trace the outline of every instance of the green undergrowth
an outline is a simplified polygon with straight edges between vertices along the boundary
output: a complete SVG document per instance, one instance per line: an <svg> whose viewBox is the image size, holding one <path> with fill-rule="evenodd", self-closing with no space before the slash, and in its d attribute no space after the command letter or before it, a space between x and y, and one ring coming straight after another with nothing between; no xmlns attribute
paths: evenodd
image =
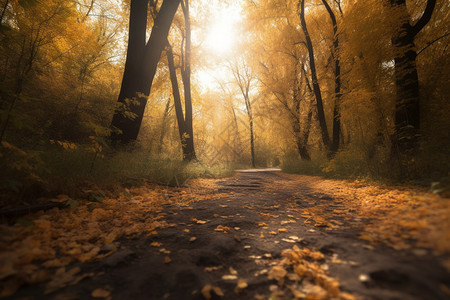
<svg viewBox="0 0 450 300"><path fill-rule="evenodd" d="M333 159L328 159L324 156L315 157L310 161L306 161L290 157L284 159L281 167L283 171L288 173L321 176L326 178L345 179L361 179L375 183L386 184L409 184L430 187L430 190L434 192L433 187L439 187L439 192L444 191L450 191L450 158L437 152L423 151L413 160L406 164L401 165L396 161L391 159L387 156L382 156L368 157L361 152L353 151L339 151Z"/></svg>
<svg viewBox="0 0 450 300"><path fill-rule="evenodd" d="M232 175L233 167L223 164L206 164L199 161L185 162L180 159L171 159L167 157L158 157L143 151L115 151L109 150L94 151L90 148L68 143L62 146L54 145L37 150L29 151L20 149L7 143L2 143L1 148L0 165L2 169L0 191L0 207L12 207L27 204L33 204L39 197L61 194L67 194L73 197L79 196L81 187L94 186L101 189L113 189L119 186L126 187L149 183L171 186L180 186L187 183L189 179L200 178L219 178Z"/></svg>

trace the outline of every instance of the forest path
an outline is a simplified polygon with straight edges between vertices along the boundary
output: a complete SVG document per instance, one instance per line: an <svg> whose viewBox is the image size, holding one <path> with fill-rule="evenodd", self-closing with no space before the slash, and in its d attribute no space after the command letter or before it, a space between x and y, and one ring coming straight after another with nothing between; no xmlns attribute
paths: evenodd
<svg viewBox="0 0 450 300"><path fill-rule="evenodd" d="M239 172L233 177L216 182L216 191L223 195L216 199L193 202L190 206L173 205L165 208L163 215L168 227L159 230L156 235L144 236L132 240L122 239L120 249L104 261L87 263L82 269L87 272L96 272L96 276L85 279L76 285L65 288L50 295L42 296L42 299L69 299L67 295L77 295L73 298L89 299L92 291L97 288L111 291L109 299L209 299L269 299L270 295L277 295L279 299L293 299L302 293L327 298L333 294L342 299L352 299L347 293L352 294L358 299L446 299L444 285L450 284L449 273L440 265L437 256L427 255L416 255L406 251L398 251L383 245L372 245L358 237L361 233L361 227L369 220L336 214L335 220L319 221L327 215L312 218L307 211L321 205L330 212L344 209L342 202L334 196L334 188L318 189L310 183L321 179L302 175L297 179L276 170ZM324 258L305 255L309 259L307 278L302 281L292 273L287 275L273 273L272 267L280 264L283 249L292 249L295 244L300 249L322 252ZM341 294L325 284L320 288L317 284L320 277L311 273L327 270L329 276L339 280ZM267 277L271 273L277 281ZM18 298L28 294L17 294ZM224 293L222 297L215 295Z"/></svg>

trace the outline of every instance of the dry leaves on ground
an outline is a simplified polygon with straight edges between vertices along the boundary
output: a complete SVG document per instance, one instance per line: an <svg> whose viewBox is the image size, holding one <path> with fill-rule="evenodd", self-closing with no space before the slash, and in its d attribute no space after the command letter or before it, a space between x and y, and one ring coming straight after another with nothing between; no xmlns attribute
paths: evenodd
<svg viewBox="0 0 450 300"><path fill-rule="evenodd" d="M320 252L307 249L301 249L295 244L292 249L287 249L282 252L283 259L268 272L268 278L276 280L279 286L286 286L290 291L295 299L335 299L350 300L355 299L353 295L341 291L337 280L329 277L324 269L321 265L324 259L324 255ZM287 296L284 289L280 289L277 287L272 288L272 298Z"/></svg>
<svg viewBox="0 0 450 300"><path fill-rule="evenodd" d="M385 187L372 185L359 181L326 180L316 177L293 175L288 175L295 179L297 186L302 186L313 192L306 193L302 190L296 194L295 200L308 204L306 208L296 209L306 219L305 223L311 223L318 227L324 227L328 230L350 228L358 228L362 230L360 238L373 243L384 243L397 250L410 249L415 249L417 253L425 253L416 249L430 249L439 254L450 254L450 200L414 187Z"/></svg>
<svg viewBox="0 0 450 300"><path fill-rule="evenodd" d="M41 282L47 282L46 291L48 293L67 285L74 284L86 276L93 276L93 274L78 274L79 269L73 268L66 271L68 265L75 262L85 262L104 258L116 251L119 244L118 239L125 237L131 237L144 234L151 235L157 234L156 229L167 227L162 210L164 205L173 204L187 206L194 201L209 199L218 195L201 191L195 191L188 193L182 188L178 188L173 191L165 187L153 186L143 186L127 189L119 197L107 197L98 202L90 202L86 200L73 200L63 195L51 201L65 201L73 204L70 209L61 209L55 208L46 212L38 212L18 221L15 225L0 225L0 296L9 296L13 294L24 284L35 284ZM167 197L168 192L172 193L171 197ZM170 258L166 257L165 262L169 262Z"/></svg>

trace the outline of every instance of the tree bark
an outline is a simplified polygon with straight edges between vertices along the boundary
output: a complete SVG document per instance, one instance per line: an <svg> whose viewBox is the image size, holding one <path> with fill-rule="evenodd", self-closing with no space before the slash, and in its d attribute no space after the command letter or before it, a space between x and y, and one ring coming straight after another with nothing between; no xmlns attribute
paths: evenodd
<svg viewBox="0 0 450 300"><path fill-rule="evenodd" d="M118 99L119 106L115 112L111 124L112 129L111 138L113 145L123 144L127 144L136 139L138 135L148 97L150 93L151 88L161 54L166 44L168 33L173 19L181 0L165 0L162 4L160 10L156 16L150 37L147 43L145 42L148 11L148 0L132 0L130 8L130 23L127 56L121 88Z"/></svg>
<svg viewBox="0 0 450 300"><path fill-rule="evenodd" d="M330 142L329 135L324 112L323 103L321 92L317 76L317 73L315 65L314 51L312 43L307 27L305 19L304 10L304 4L305 0L301 0L299 4L301 9L299 15L302 29L305 36L308 51L312 82L313 90L316 100L317 113L322 137L323 144L328 151L330 148Z"/></svg>
<svg viewBox="0 0 450 300"><path fill-rule="evenodd" d="M333 49L332 47L334 63L335 63L334 69L335 89L334 94L335 100L333 114L333 126L332 141L330 149L330 155L333 156L335 155L339 148L341 127L340 120L340 107L341 89L340 66L339 42L337 22L336 18L334 13L329 5L326 0L322 0L323 3L329 15L332 22L333 28Z"/></svg>
<svg viewBox="0 0 450 300"><path fill-rule="evenodd" d="M395 117L395 132L392 138L392 153L411 158L417 148L419 139L420 127L420 103L419 82L416 63L417 52L415 48L415 37L430 20L437 0L428 0L424 13L414 26L410 24L410 17L407 11L406 0L390 0L392 7L398 10L401 15L399 29L392 40L393 45L396 49L396 55L394 59L395 64L394 71L396 90Z"/></svg>
<svg viewBox="0 0 450 300"><path fill-rule="evenodd" d="M183 160L188 161L196 159L194 144L192 114L192 106L190 80L190 55L191 39L188 1L185 2L181 1L181 4L185 20L186 39L183 52L183 42L182 44L181 55L182 57L181 74L184 90L184 100L185 108L183 114L183 111L181 99L173 52L171 45L167 41L167 46L166 51L168 62L170 78L172 85L174 104L178 126L181 145L182 146Z"/></svg>
<svg viewBox="0 0 450 300"><path fill-rule="evenodd" d="M186 38L185 45L185 51L184 64L182 67L182 77L184 89L185 103L185 131L186 129L185 141L186 145L183 152L184 160L188 160L188 161L196 159L194 144L193 127L193 111L192 107L191 84L191 28L190 21L189 4L189 0L185 0L185 2L181 2L185 23Z"/></svg>
<svg viewBox="0 0 450 300"><path fill-rule="evenodd" d="M307 141L309 134L307 135L306 139L302 136L301 131L301 117L300 119L301 114L300 107L301 103L300 92L300 84L298 78L298 74L301 73L296 71L296 73L293 85L293 98L294 106L295 110L293 114L293 126L292 124L294 134L296 139L296 143L297 149L301 159L309 161L312 160L306 147Z"/></svg>
<svg viewBox="0 0 450 300"><path fill-rule="evenodd" d="M250 84L253 79L253 75L249 69L249 66L243 65L244 76L240 72L237 60L234 66L231 62L230 67L232 72L238 85L244 99L247 114L249 122L250 135L250 139L251 161L252 167L256 167L254 140L254 121L251 102L249 94L250 92Z"/></svg>

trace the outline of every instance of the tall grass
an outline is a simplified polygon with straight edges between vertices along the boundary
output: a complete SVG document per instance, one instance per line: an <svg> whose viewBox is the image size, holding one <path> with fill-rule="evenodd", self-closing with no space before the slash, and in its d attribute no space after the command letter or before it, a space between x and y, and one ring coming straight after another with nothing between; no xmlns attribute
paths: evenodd
<svg viewBox="0 0 450 300"><path fill-rule="evenodd" d="M447 182L450 177L450 157L439 151L431 151L425 147L410 163L401 165L397 160L391 158L388 153L381 151L370 157L364 151L350 150L345 150L339 151L331 160L324 157L316 157L311 161L303 161L291 156L286 157L282 163L282 170L289 173L293 173L320 176L331 178L350 179L364 179L377 182L386 183L409 183L417 185L429 186L434 182Z"/></svg>
<svg viewBox="0 0 450 300"><path fill-rule="evenodd" d="M4 199L0 201L0 207L5 205L5 201L12 201L23 202L24 191L27 195L26 203L31 203L42 194L53 195L61 193L77 196L80 192L80 186L88 184L107 189L116 186L128 186L141 184L145 182L152 182L163 185L177 186L185 184L189 179L202 177L211 178L218 178L228 176L233 173L233 167L223 164L216 164L210 165L197 161L187 162L177 159L170 159L166 157L157 157L144 151L118 151L95 152L80 146L72 148L62 148L55 144L36 151L25 151L16 148L10 149L1 148L0 164L3 168L1 174L2 183L0 190Z"/></svg>

